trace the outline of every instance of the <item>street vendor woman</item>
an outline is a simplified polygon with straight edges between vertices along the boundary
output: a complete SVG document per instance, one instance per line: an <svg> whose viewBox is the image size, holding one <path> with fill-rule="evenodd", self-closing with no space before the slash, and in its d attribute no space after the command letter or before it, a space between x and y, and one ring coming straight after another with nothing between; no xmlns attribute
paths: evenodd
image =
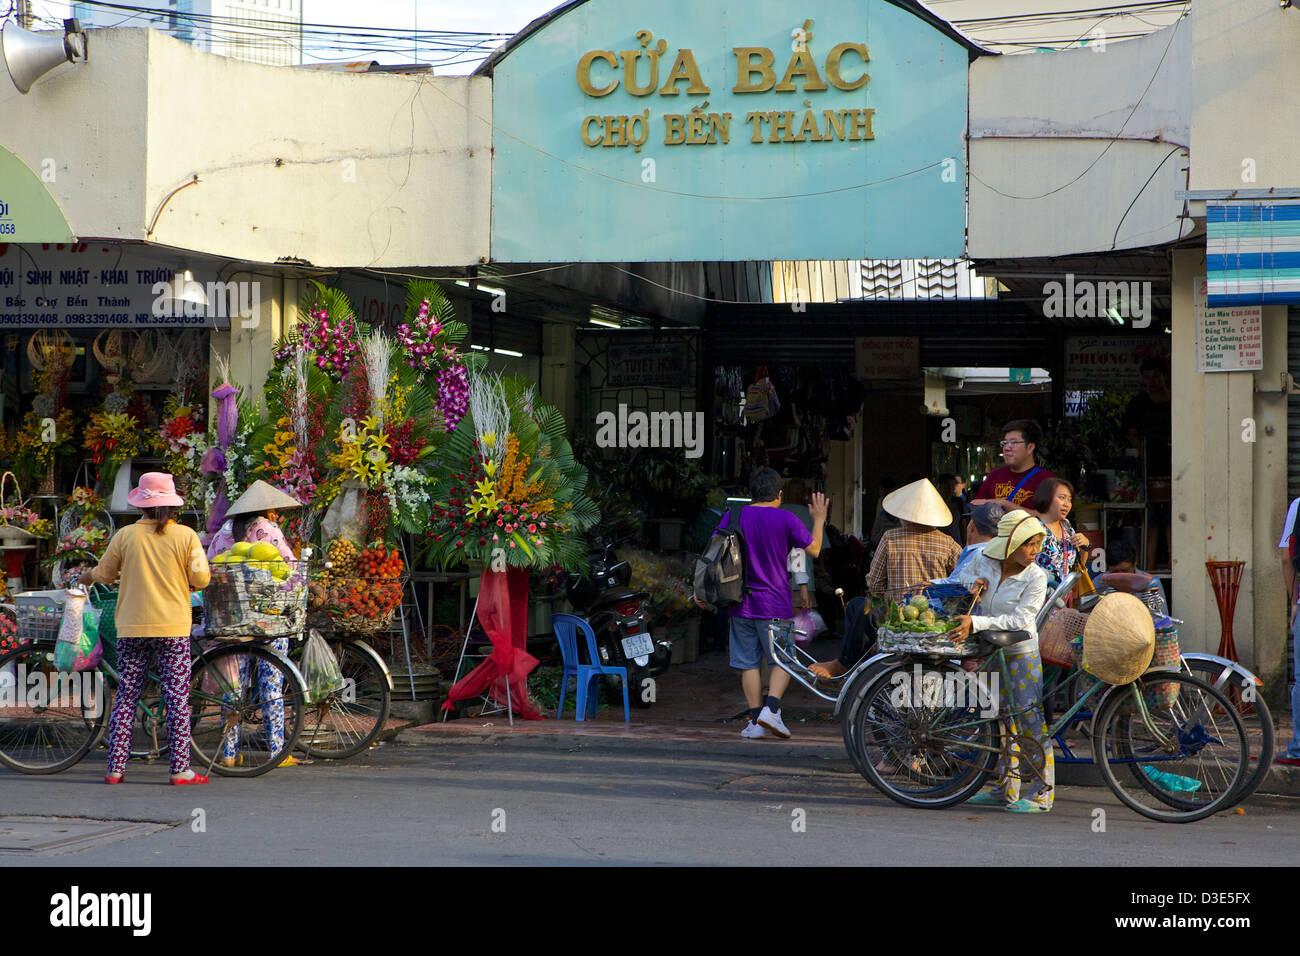
<svg viewBox="0 0 1300 956"><path fill-rule="evenodd" d="M207 552L209 559L229 549L237 542L273 544L286 562L295 562L297 557L289 546L278 524L278 512L302 507L299 501L262 480L255 480L226 512L225 521L210 543Z"/></svg>
<svg viewBox="0 0 1300 956"><path fill-rule="evenodd" d="M228 550L237 542L272 544L291 568L297 568L297 557L289 547L279 526L277 512L302 507L298 501L264 481L256 480L226 511L226 520L209 545L209 557ZM267 738L266 745L269 753L276 753L284 747L284 712L282 674L265 663L258 661L258 677L260 698L268 702L263 709L263 722ZM224 766L235 766L240 762L239 747L241 728L236 724L227 732L220 759ZM282 655L288 655L288 636L270 641L270 647ZM286 756L280 766L292 766L299 762L294 756ZM248 674L240 674L240 682L248 680Z"/></svg>
<svg viewBox="0 0 1300 956"><path fill-rule="evenodd" d="M969 591L981 586L980 614L958 616L958 627L951 632L954 641L984 630L1028 630L1031 639L1004 648L1010 686L999 686L1001 714L1028 711L1015 719L1018 733L1035 739L1043 750L1026 755L1031 766L1025 766L1013 746L1010 766L1000 757L996 771L997 781L991 789L972 798L969 803L1004 807L1008 812L1029 813L1050 811L1053 802L1054 762L1051 739L1047 732L1042 702L1042 670L1035 619L1047 596L1047 573L1035 562L1046 534L1040 519L1027 511L1015 510L1005 513L998 524L998 534L956 576Z"/></svg>
<svg viewBox="0 0 1300 956"><path fill-rule="evenodd" d="M928 479L923 478L890 492L883 500L883 510L901 521L901 527L885 531L877 547L866 580L867 594L896 596L909 587L950 575L956 567L962 550L952 537L940 529L951 523L952 513L939 492ZM809 671L818 678L839 678L855 665L876 635L867 632L866 622L856 622L863 626L853 627L854 621L847 620L840 655L837 659L814 664Z"/></svg>

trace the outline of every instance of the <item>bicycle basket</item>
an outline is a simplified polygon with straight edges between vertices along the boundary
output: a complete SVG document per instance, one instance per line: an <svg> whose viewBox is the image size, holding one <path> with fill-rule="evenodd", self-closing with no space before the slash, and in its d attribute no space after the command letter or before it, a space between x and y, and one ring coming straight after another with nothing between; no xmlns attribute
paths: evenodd
<svg viewBox="0 0 1300 956"><path fill-rule="evenodd" d="M116 668L116 636L115 613L118 592L97 584L91 586L88 598L90 605L99 611L98 635L103 646L104 660Z"/></svg>
<svg viewBox="0 0 1300 956"><path fill-rule="evenodd" d="M952 639L945 627L946 619L969 612L971 593L959 585L929 585L915 588L897 589L886 592L890 614L879 626L877 633L879 650L884 653L918 654L952 658L967 658L985 656L993 649L973 634L962 640ZM919 597L926 597L926 610L934 610L936 627L924 630L920 619L924 611L918 611L914 621L901 616L903 608Z"/></svg>
<svg viewBox="0 0 1300 956"><path fill-rule="evenodd" d="M1178 684L1171 682L1156 683L1151 681L1150 674L1151 670L1166 669L1180 669L1181 655L1177 628L1170 619L1165 618L1156 624L1155 650L1144 686L1146 690L1144 695L1148 709L1162 711L1171 708L1177 699Z"/></svg>
<svg viewBox="0 0 1300 956"><path fill-rule="evenodd" d="M17 595L13 598L19 630L19 639L24 642L29 641L54 643L57 639L62 619L65 591L60 590L30 591Z"/></svg>
<svg viewBox="0 0 1300 956"><path fill-rule="evenodd" d="M204 633L209 638L252 640L273 639L300 632L305 625L308 575L306 561L287 562L246 562L212 565L210 582L203 592L204 608ZM273 574L281 566L287 567L288 573L277 579Z"/></svg>

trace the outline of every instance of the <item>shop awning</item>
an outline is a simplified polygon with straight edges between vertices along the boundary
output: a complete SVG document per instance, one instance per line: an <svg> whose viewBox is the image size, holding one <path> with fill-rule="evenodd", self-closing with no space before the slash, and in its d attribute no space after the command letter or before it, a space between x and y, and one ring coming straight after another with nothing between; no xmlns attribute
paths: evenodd
<svg viewBox="0 0 1300 956"><path fill-rule="evenodd" d="M66 243L75 240L73 232L57 202L37 175L14 154L0 146L0 243Z"/></svg>
<svg viewBox="0 0 1300 956"><path fill-rule="evenodd" d="M1300 304L1300 199L1263 201L1235 200L1207 203L1207 304L1211 307Z"/></svg>

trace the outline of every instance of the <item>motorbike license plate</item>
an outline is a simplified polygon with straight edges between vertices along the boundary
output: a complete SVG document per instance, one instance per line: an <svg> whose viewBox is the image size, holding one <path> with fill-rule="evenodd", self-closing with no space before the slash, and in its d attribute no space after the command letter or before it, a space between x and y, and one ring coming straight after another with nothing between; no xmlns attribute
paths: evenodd
<svg viewBox="0 0 1300 956"><path fill-rule="evenodd" d="M634 634L626 637L622 640L623 651L626 658L633 658L652 654L654 649L650 634Z"/></svg>

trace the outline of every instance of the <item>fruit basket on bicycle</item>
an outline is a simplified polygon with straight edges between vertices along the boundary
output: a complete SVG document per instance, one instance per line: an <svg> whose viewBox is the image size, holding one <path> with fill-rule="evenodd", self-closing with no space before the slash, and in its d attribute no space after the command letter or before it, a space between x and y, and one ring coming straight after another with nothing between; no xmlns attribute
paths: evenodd
<svg viewBox="0 0 1300 956"><path fill-rule="evenodd" d="M212 561L210 584L203 590L205 637L227 640L253 640L274 639L302 632L306 619L309 568L307 561L261 560L220 561L220 556Z"/></svg>
<svg viewBox="0 0 1300 956"><path fill-rule="evenodd" d="M959 641L950 635L958 625L957 616L969 613L973 603L973 595L959 584L942 584L890 590L872 600L873 612L880 615L877 630L879 651L885 653L920 654L949 658L966 658L984 656L991 652L991 647L980 641L974 633Z"/></svg>
<svg viewBox="0 0 1300 956"><path fill-rule="evenodd" d="M346 539L336 539L327 546L324 562L314 571L308 598L308 608L325 612L334 631L351 634L368 634L388 630L401 606L406 570L399 552L376 544L362 550Z"/></svg>

